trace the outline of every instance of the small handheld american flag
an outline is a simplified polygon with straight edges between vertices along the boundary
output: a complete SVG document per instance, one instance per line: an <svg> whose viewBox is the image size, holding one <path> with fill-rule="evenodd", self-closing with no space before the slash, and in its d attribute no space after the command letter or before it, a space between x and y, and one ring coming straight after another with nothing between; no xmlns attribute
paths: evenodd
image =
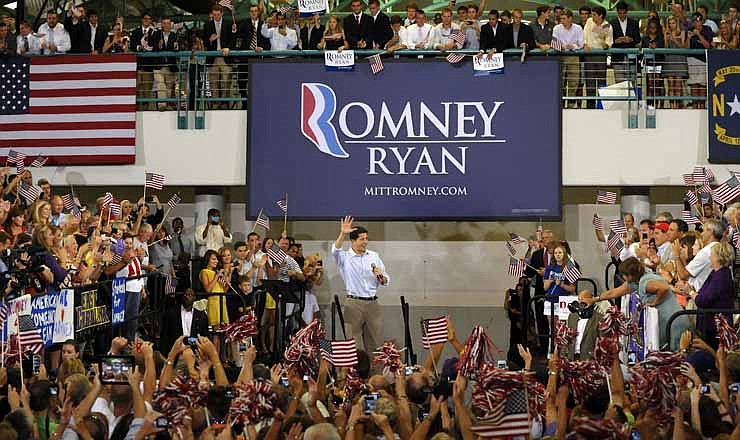
<svg viewBox="0 0 740 440"><path fill-rule="evenodd" d="M111 203L113 202L114 198L112 194L113 193L107 192L104 194L103 201L103 206L107 206Z"/></svg>
<svg viewBox="0 0 740 440"><path fill-rule="evenodd" d="M255 221L257 225L261 226L267 230L270 230L270 222L269 218L265 215L261 213L260 213Z"/></svg>
<svg viewBox="0 0 740 440"><path fill-rule="evenodd" d="M447 330L448 324L446 316L429 319L424 319L421 321L422 333L422 344L425 349L429 349L433 345L447 343Z"/></svg>
<svg viewBox="0 0 740 440"><path fill-rule="evenodd" d="M287 213L288 209L288 204L286 199L281 199L276 202L276 203L279 208L285 213Z"/></svg>
<svg viewBox="0 0 740 440"><path fill-rule="evenodd" d="M291 11L293 8L292 6L286 3L279 8L279 12L282 14L285 14Z"/></svg>
<svg viewBox="0 0 740 440"><path fill-rule="evenodd" d="M702 166L695 166L692 174L693 180L695 185L706 183L708 183L708 179L706 171L704 167Z"/></svg>
<svg viewBox="0 0 740 440"><path fill-rule="evenodd" d="M172 275L166 274L165 277L165 293L169 295L173 295L176 291L177 282L177 278L170 276Z"/></svg>
<svg viewBox="0 0 740 440"><path fill-rule="evenodd" d="M563 270L563 274L567 280L571 283L575 283L581 276L581 272L577 267L573 259L571 257Z"/></svg>
<svg viewBox="0 0 740 440"><path fill-rule="evenodd" d="M322 357L326 359L329 363L338 368L349 368L358 364L358 355L355 339L329 341L323 338L319 340L320 350Z"/></svg>
<svg viewBox="0 0 740 440"><path fill-rule="evenodd" d="M63 203L64 209L70 210L74 206L76 206L74 200L73 196L70 194L66 194L61 196Z"/></svg>
<svg viewBox="0 0 740 440"><path fill-rule="evenodd" d="M8 154L6 162L9 163L16 163L19 161L23 162L26 158L26 155L22 153L18 152L14 150L10 150Z"/></svg>
<svg viewBox="0 0 740 440"><path fill-rule="evenodd" d="M34 203L39 197L42 191L41 189L35 186L26 184L25 182L21 182L18 190L18 194L26 201L27 205Z"/></svg>
<svg viewBox="0 0 740 440"><path fill-rule="evenodd" d="M562 51L565 50L563 43L559 40L555 38L554 37L551 41L550 45L551 49L558 51Z"/></svg>
<svg viewBox="0 0 740 440"><path fill-rule="evenodd" d="M448 62L451 64L456 64L463 60L464 59L466 55L465 54L457 53L451 53L447 55L446 60Z"/></svg>
<svg viewBox="0 0 740 440"><path fill-rule="evenodd" d="M267 249L267 254L270 259L277 265L281 265L285 262L286 256L285 252L277 245L273 244L272 248Z"/></svg>
<svg viewBox="0 0 740 440"><path fill-rule="evenodd" d="M509 233L509 236L512 243L517 245L522 244L526 244L527 242L525 239L518 235L514 233Z"/></svg>
<svg viewBox="0 0 740 440"><path fill-rule="evenodd" d="M597 194L597 198L596 199L597 203L611 204L615 204L617 196L616 193L607 191L603 191L599 190Z"/></svg>
<svg viewBox="0 0 740 440"><path fill-rule="evenodd" d="M607 248L611 251L621 252L624 246L623 242L620 236L611 230L607 238Z"/></svg>
<svg viewBox="0 0 740 440"><path fill-rule="evenodd" d="M73 205L73 206L70 211L73 216L78 220L82 219L81 218L81 211L80 209L77 205Z"/></svg>
<svg viewBox="0 0 740 440"><path fill-rule="evenodd" d="M511 242L507 241L505 241L505 244L511 256L515 256L517 253L516 248L513 246Z"/></svg>
<svg viewBox="0 0 740 440"><path fill-rule="evenodd" d="M384 66L381 59L381 55L380 54L376 54L369 57L368 58L370 65L372 73L375 75L382 71L384 68Z"/></svg>
<svg viewBox="0 0 740 440"><path fill-rule="evenodd" d="M712 196L715 201L720 204L725 205L727 204L739 196L740 196L740 182L734 174L730 178L712 191Z"/></svg>
<svg viewBox="0 0 740 440"><path fill-rule="evenodd" d="M122 214L122 210L121 205L122 204L114 202L110 204L110 213L112 217L117 218L119 218Z"/></svg>
<svg viewBox="0 0 740 440"><path fill-rule="evenodd" d="M234 8L232 3L231 0L220 0L219 3L219 5L232 11L233 11Z"/></svg>
<svg viewBox="0 0 740 440"><path fill-rule="evenodd" d="M625 234L627 231L624 221L620 219L617 219L613 220L609 220L608 222L609 228L613 231L618 234Z"/></svg>
<svg viewBox="0 0 740 440"><path fill-rule="evenodd" d="M695 216L689 211L682 211L681 216L682 214L682 219L688 224L701 224L701 220L699 219Z"/></svg>
<svg viewBox="0 0 740 440"><path fill-rule="evenodd" d="M32 167L39 168L43 167L47 162L48 158L43 156L39 154L32 162L30 166Z"/></svg>
<svg viewBox="0 0 740 440"><path fill-rule="evenodd" d="M459 30L453 30L450 34L450 39L461 45L465 43L466 38L466 34L463 32Z"/></svg>
<svg viewBox="0 0 740 440"><path fill-rule="evenodd" d="M692 173L687 173L682 175L685 186L695 186L695 184Z"/></svg>
<svg viewBox="0 0 740 440"><path fill-rule="evenodd" d="M699 202L698 198L694 192L688 189L685 195L686 200L692 205L696 205Z"/></svg>
<svg viewBox="0 0 740 440"><path fill-rule="evenodd" d="M170 209L174 209L176 205L178 205L182 200L182 199L178 193L176 193L171 197L167 204Z"/></svg>
<svg viewBox="0 0 740 440"><path fill-rule="evenodd" d="M530 418L528 414L528 406L527 397L523 389L513 389L506 395L505 399L496 402L489 416L484 419L479 419L479 423L470 428L478 437L483 439L500 438L512 438L520 436L528 436L530 433Z"/></svg>
<svg viewBox="0 0 740 440"><path fill-rule="evenodd" d="M44 342L37 327L36 327L32 316L30 314L18 316L19 334L19 342L23 347L24 351L29 350L36 354L40 353L44 346Z"/></svg>
<svg viewBox="0 0 740 440"><path fill-rule="evenodd" d="M518 279L523 275L525 267L525 262L521 259L510 257L510 261L508 267L508 274Z"/></svg>
<svg viewBox="0 0 740 440"><path fill-rule="evenodd" d="M157 190L162 190L164 185L165 179L164 175L156 173L151 172L147 172L145 180L145 187Z"/></svg>
<svg viewBox="0 0 740 440"><path fill-rule="evenodd" d="M599 231L603 231L603 220L596 214L594 214L592 221L592 223L595 229Z"/></svg>

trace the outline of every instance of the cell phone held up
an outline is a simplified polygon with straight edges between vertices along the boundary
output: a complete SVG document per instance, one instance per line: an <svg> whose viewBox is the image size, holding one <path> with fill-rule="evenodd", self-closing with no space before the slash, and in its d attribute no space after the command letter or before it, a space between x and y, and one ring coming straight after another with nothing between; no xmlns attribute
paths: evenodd
<svg viewBox="0 0 740 440"><path fill-rule="evenodd" d="M370 393L365 396L363 400L363 411L365 415L369 415L374 412L377 402L379 395L378 393Z"/></svg>

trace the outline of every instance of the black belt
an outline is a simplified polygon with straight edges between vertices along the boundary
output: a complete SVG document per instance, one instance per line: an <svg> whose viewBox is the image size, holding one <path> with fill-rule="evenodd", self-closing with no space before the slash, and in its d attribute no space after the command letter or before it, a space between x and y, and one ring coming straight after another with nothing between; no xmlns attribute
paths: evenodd
<svg viewBox="0 0 740 440"><path fill-rule="evenodd" d="M364 301L375 301L378 299L377 296L368 298L369 297L362 297L350 295L345 295L348 297L346 298Z"/></svg>

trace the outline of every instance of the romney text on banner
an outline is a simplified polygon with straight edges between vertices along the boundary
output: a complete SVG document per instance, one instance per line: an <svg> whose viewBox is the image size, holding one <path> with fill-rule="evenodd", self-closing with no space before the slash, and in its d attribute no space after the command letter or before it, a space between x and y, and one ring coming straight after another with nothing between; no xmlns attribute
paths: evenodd
<svg viewBox="0 0 740 440"><path fill-rule="evenodd" d="M561 167L561 129L558 61L544 59L525 63L510 63L502 74L473 78L470 64L451 65L443 60L387 60L382 77L372 74L369 63L358 63L354 72L327 72L321 62L250 60L249 94L252 111L248 115L248 218L255 218L262 206L269 217L282 215L274 201L287 193L291 196L291 219L334 219L349 212L361 219L560 219ZM312 176L308 181L302 173L285 173L285 160L300 164ZM280 99L276 100L270 84L286 84Z"/></svg>
<svg viewBox="0 0 740 440"><path fill-rule="evenodd" d="M136 90L136 59L133 53L107 56L70 55L49 57L11 57L0 59L0 70L4 73L0 78L0 156L6 156L11 148L31 156L42 154L50 159L48 165L125 164L131 164L135 162Z"/></svg>
<svg viewBox="0 0 740 440"><path fill-rule="evenodd" d="M714 163L740 164L740 98L738 97L740 88L740 54L735 51L715 50L717 51L708 51L707 61L708 77L708 134L709 162Z"/></svg>

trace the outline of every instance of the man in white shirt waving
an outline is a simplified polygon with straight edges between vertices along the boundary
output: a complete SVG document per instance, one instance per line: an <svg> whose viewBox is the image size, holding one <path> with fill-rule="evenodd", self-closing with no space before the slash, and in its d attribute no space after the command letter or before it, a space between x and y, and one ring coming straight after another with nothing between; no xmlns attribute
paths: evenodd
<svg viewBox="0 0 740 440"><path fill-rule="evenodd" d="M295 48L298 42L298 39L296 31L286 26L286 19L284 14L278 13L274 19L272 18L268 19L268 23L263 24L261 31L262 36L269 39L271 50L291 50ZM277 27L274 26L274 20L277 20Z"/></svg>
<svg viewBox="0 0 740 440"><path fill-rule="evenodd" d="M382 261L377 253L367 249L368 241L368 232L364 227L352 225L353 217L345 217L341 222L340 234L332 247L332 253L346 287L346 299L344 305L344 314L347 326L347 337L355 339L360 350L364 345L365 351L370 352L374 350L382 343L382 320L380 314L380 309L377 303L377 290L379 286L388 286L389 278ZM344 238L348 233L351 242L350 249L346 251L342 249Z"/></svg>

